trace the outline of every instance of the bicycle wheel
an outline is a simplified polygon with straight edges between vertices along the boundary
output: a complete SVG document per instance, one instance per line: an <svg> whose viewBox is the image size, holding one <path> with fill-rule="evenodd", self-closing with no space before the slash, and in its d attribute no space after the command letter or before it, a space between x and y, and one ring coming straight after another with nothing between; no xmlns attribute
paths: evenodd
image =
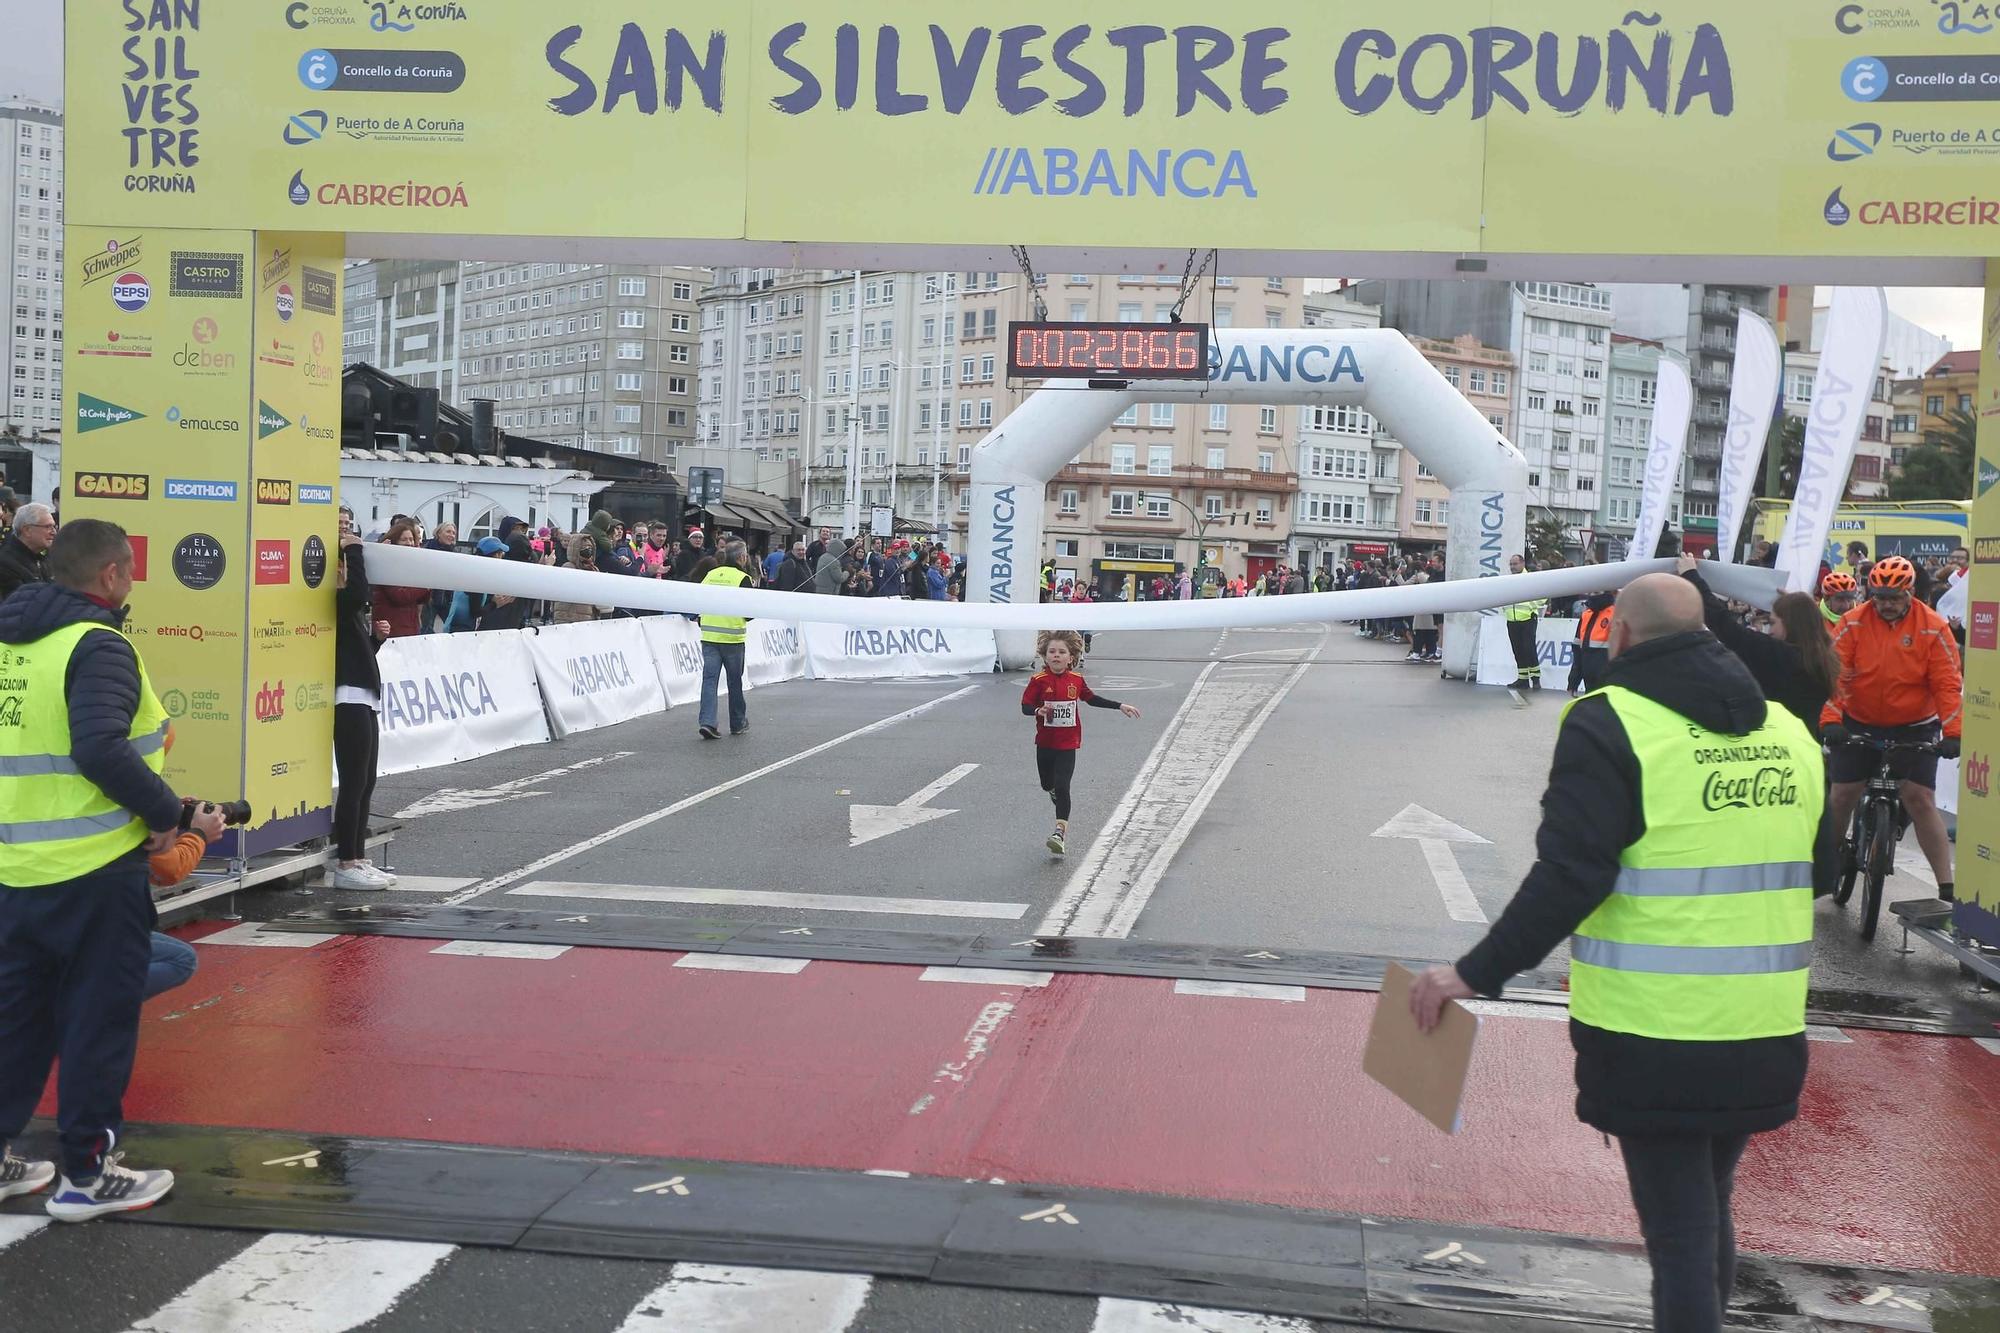
<svg viewBox="0 0 2000 1333"><path fill-rule="evenodd" d="M1860 920L1860 937L1863 942L1871 942L1875 936L1881 908L1885 880L1892 871L1894 862L1896 819L1886 804L1873 805L1866 845L1863 897Z"/></svg>
<svg viewBox="0 0 2000 1333"><path fill-rule="evenodd" d="M1863 854L1866 844L1861 835L1863 807L1856 810L1841 840L1840 851L1842 860L1836 888L1832 896L1836 905L1845 906L1850 899L1863 862Z"/></svg>

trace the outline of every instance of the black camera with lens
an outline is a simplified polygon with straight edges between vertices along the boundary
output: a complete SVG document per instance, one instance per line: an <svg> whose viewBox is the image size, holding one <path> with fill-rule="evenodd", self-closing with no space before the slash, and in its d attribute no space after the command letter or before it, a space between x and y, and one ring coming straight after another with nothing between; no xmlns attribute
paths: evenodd
<svg viewBox="0 0 2000 1333"><path fill-rule="evenodd" d="M192 819L197 811L221 811L226 826L246 825L252 817L252 810L247 801L234 801L214 803L189 800L184 802L179 822L179 831L190 831Z"/></svg>

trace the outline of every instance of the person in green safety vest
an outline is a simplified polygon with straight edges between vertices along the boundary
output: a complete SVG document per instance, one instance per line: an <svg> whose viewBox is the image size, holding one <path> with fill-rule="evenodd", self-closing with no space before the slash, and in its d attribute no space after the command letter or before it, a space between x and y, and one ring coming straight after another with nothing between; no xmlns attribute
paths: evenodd
<svg viewBox="0 0 2000 1333"><path fill-rule="evenodd" d="M1517 676L1513 687L1521 689L1540 689L1541 677L1537 642L1538 622L1544 610L1544 601L1534 600L1507 605L1501 609L1506 623L1509 643L1517 668ZM1510 557L1510 574L1525 573L1525 560L1518 554Z"/></svg>
<svg viewBox="0 0 2000 1333"><path fill-rule="evenodd" d="M1454 965L1430 968L1412 986L1411 1005L1419 1028L1430 1031L1447 1000L1499 995L1509 977L1538 965L1567 936L1571 948L1570 1023L1581 1121L1618 1139L1653 1272L1654 1327L1703 1333L1721 1330L1737 1264L1729 1205L1736 1166L1752 1136L1794 1119L1806 1072L1805 1007L1813 934L1813 855L1825 798L1822 751L1796 715L1767 704L1747 668L1705 629L1700 591L1684 580L1658 573L1633 581L1616 600L1603 687L1567 706L1556 743L1533 869L1486 937Z"/></svg>
<svg viewBox="0 0 2000 1333"><path fill-rule="evenodd" d="M703 673L699 712L699 734L703 740L719 739L717 708L720 679L726 671L729 701L729 727L732 737L749 731L749 720L743 682L746 649L747 617L704 612L700 618L703 659ZM699 580L705 586L737 588L753 582L746 545L738 539L726 543L717 562Z"/></svg>
<svg viewBox="0 0 2000 1333"><path fill-rule="evenodd" d="M0 1199L38 1192L56 1179L56 1163L18 1158L7 1145L26 1128L58 1057L61 1062L57 1110L61 1180L45 1207L57 1220L76 1221L151 1205L173 1187L172 1172L130 1170L120 1165L121 1102L132 1071L156 918L148 884L148 856L174 845L183 804L162 779L169 723L142 661L121 631L133 582L133 550L122 527L88 518L64 525L47 554L51 581L26 586L0 605L0 1035Z"/></svg>

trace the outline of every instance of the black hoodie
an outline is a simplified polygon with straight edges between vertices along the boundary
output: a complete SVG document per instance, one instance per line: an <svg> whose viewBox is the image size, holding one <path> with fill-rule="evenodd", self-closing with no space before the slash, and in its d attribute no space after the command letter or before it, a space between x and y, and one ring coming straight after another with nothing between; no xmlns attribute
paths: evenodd
<svg viewBox="0 0 2000 1333"><path fill-rule="evenodd" d="M114 632L85 634L70 656L65 682L71 740L70 756L82 776L156 832L175 828L181 812L181 800L146 764L128 740L139 702L140 680L137 655L120 630L125 613L106 610L80 593L52 582L25 585L0 604L0 643L27 644L80 621L98 624Z"/></svg>
<svg viewBox="0 0 2000 1333"><path fill-rule="evenodd" d="M1640 770L1622 724L1607 699L1587 697L1573 706L1558 735L1537 838L1537 859L1516 895L1483 941L1456 964L1461 978L1481 995L1497 996L1510 976L1535 967L1607 897L1618 871L1620 853L1644 833ZM1607 1133L1753 1133L1776 1128L1795 1117L1808 1059L1804 1035L1737 1041L1669 1041L1612 1032L1571 1020L1580 1120ZM1710 731L1741 736L1764 723L1768 704L1744 664L1706 631L1692 631L1637 645L1611 662L1603 681L1643 695Z"/></svg>

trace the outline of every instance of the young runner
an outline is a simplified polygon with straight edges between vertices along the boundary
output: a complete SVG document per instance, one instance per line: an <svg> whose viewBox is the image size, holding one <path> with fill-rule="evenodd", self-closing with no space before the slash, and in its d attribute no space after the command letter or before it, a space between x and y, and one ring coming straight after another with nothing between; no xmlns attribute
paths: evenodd
<svg viewBox="0 0 2000 1333"><path fill-rule="evenodd" d="M1038 772L1042 789L1050 794L1057 815L1055 829L1046 842L1049 852L1064 855L1071 807L1070 787L1081 742L1080 704L1116 709L1128 717L1137 718L1140 710L1094 693L1076 669L1084 652L1082 637L1073 630L1040 632L1036 650L1047 668L1030 679L1022 698L1022 715L1036 718L1035 738Z"/></svg>

